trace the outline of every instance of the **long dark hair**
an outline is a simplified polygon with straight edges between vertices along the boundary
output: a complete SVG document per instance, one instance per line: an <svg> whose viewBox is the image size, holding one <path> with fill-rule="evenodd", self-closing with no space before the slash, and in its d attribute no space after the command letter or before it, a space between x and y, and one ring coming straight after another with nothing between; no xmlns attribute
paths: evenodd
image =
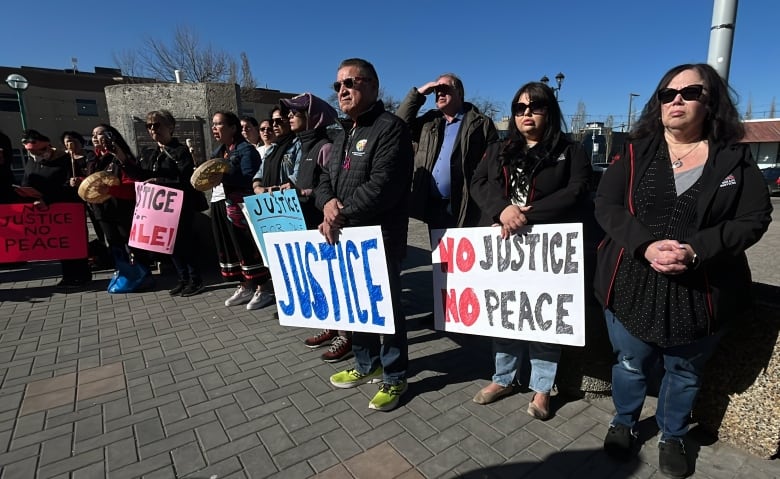
<svg viewBox="0 0 780 479"><path fill-rule="evenodd" d="M661 116L661 103L657 97L657 92L667 87L673 78L680 73L687 70L695 70L705 82L706 92L701 99L707 112L702 129L702 135L712 143L720 143L727 144L739 141L745 134L743 125L740 120L735 104L736 92L722 79L714 68L707 64L698 64L684 64L673 67L664 74L650 99L643 108L641 116L630 132L629 138L636 139L661 134L664 127L660 120Z"/></svg>
<svg viewBox="0 0 780 479"><path fill-rule="evenodd" d="M136 158L126 141L118 130L112 126L104 123L97 124L94 128L101 127L107 132L108 132L111 140L117 148L121 149L128 159L134 162Z"/></svg>
<svg viewBox="0 0 780 479"><path fill-rule="evenodd" d="M543 103L546 107L546 118L544 130L541 140L526 152L527 139L518 131L514 115L510 118L508 128L508 136L501 148L499 155L500 164L507 167L510 178L510 189L512 197L524 201L529 189L532 176L546 161L552 161L559 151L559 146L567 143L563 135L562 130L565 126L560 106L552 89L544 83L538 82L530 82L520 87L513 97L510 107L516 103L523 94L527 94L530 102Z"/></svg>

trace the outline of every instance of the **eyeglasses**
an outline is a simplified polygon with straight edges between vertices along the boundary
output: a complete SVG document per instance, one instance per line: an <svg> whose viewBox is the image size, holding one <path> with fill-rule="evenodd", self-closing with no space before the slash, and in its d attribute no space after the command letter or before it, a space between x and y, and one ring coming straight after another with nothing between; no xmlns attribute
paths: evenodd
<svg viewBox="0 0 780 479"><path fill-rule="evenodd" d="M705 89L704 86L699 84L700 85L690 85L679 90L670 88L665 88L658 91L656 95L658 99L663 105L671 102L676 98L678 94L682 96L683 100L688 101L696 101L700 99Z"/></svg>
<svg viewBox="0 0 780 479"><path fill-rule="evenodd" d="M263 132L271 132L273 131L272 127L262 127L258 129L260 130L258 131Z"/></svg>
<svg viewBox="0 0 780 479"><path fill-rule="evenodd" d="M357 77L350 77L343 80L334 82L333 85L335 92L340 92L342 85L347 88L350 89L354 88L356 82L368 82L372 80L371 78L367 77L355 76Z"/></svg>
<svg viewBox="0 0 780 479"><path fill-rule="evenodd" d="M530 110L531 113L537 115L542 115L546 113L547 109L546 103L539 101L532 101L528 104L520 102L512 104L512 114L515 116L522 116L525 114L526 110Z"/></svg>
<svg viewBox="0 0 780 479"><path fill-rule="evenodd" d="M159 122L155 122L151 123L148 123L146 124L146 128L151 130L152 129L159 129L161 125L161 123Z"/></svg>
<svg viewBox="0 0 780 479"><path fill-rule="evenodd" d="M282 118L273 118L272 121L273 125L281 125L286 123L286 119Z"/></svg>

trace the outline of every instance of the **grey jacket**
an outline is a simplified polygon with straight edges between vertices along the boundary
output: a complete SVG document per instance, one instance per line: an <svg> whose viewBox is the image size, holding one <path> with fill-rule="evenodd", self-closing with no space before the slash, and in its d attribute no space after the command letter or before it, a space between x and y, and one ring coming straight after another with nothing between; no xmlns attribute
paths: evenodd
<svg viewBox="0 0 780 479"><path fill-rule="evenodd" d="M464 115L453 151L451 169L452 192L450 200L453 215L456 219L459 227L476 225L480 217L476 204L470 198L469 187L476 166L483 157L488 145L499 140L494 122L467 101L464 105ZM410 212L413 217L427 222L433 214L430 198L432 181L431 173L443 141L445 120L442 113L436 109L430 110L417 118L417 114L427 99L416 88L412 88L401 104L396 114L409 125L413 140L416 144L411 199L413 207Z"/></svg>

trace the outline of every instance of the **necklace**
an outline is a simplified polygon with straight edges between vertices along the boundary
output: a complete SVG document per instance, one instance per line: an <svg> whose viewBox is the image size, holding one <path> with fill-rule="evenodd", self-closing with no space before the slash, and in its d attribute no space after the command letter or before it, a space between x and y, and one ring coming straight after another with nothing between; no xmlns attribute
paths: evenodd
<svg viewBox="0 0 780 479"><path fill-rule="evenodd" d="M683 159L689 155L700 146L703 141L701 140L684 154L682 156L678 156L676 160L672 162L672 168L677 169L683 166ZM671 148L669 148L671 154L672 153Z"/></svg>

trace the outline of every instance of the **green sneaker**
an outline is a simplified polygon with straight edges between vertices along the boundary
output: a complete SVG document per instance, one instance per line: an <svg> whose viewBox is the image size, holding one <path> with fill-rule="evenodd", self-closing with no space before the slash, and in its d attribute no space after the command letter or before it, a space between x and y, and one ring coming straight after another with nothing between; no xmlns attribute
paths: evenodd
<svg viewBox="0 0 780 479"><path fill-rule="evenodd" d="M330 377L331 384L339 388L351 388L356 387L362 384L382 382L383 370L381 366L367 374L362 374L355 369L349 369L335 374Z"/></svg>
<svg viewBox="0 0 780 479"><path fill-rule="evenodd" d="M408 386L406 381L391 385L384 382L381 386L379 390L370 402L368 408L381 411L389 411L397 407L401 395L407 391Z"/></svg>

